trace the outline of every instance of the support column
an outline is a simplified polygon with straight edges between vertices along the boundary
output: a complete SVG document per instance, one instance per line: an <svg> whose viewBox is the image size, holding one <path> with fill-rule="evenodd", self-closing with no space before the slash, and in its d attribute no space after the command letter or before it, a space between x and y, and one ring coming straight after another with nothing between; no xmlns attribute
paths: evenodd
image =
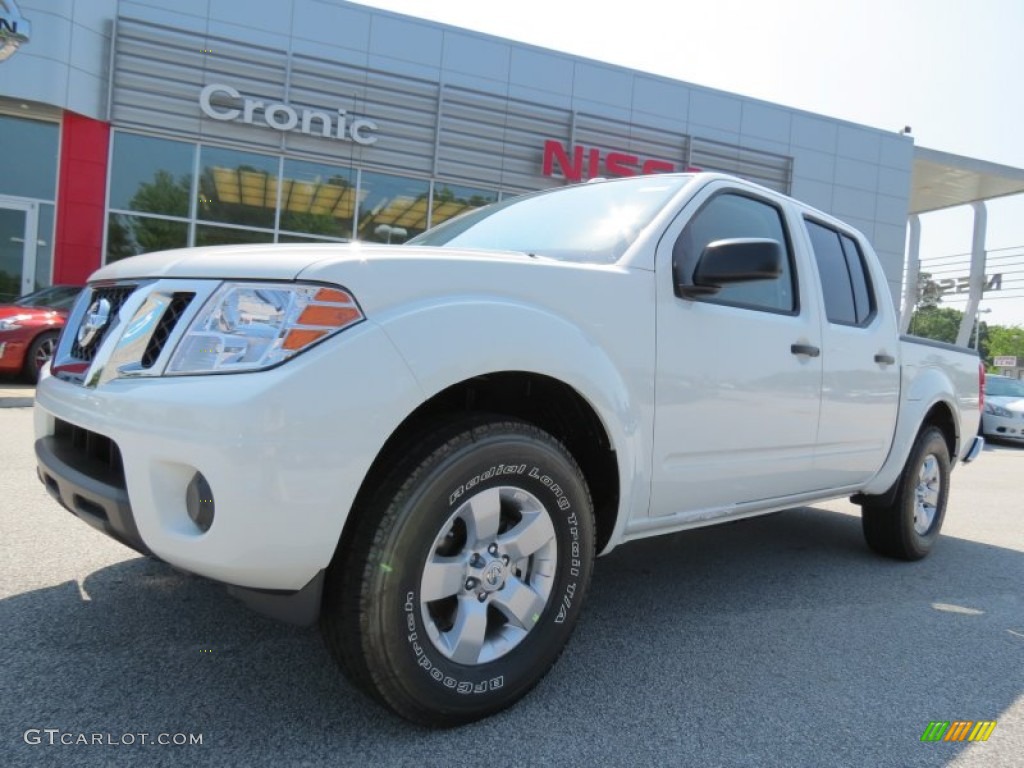
<svg viewBox="0 0 1024 768"><path fill-rule="evenodd" d="M913 214L908 218L909 232L909 241L907 259L907 267L899 325L899 330L901 334L907 333L911 320L913 312L919 298L920 254L920 247L921 229L920 218L918 214Z"/></svg>
<svg viewBox="0 0 1024 768"><path fill-rule="evenodd" d="M974 225L972 243L971 262L968 298L959 330L956 343L961 346L967 346L974 326L978 317L978 308L983 295L986 269L986 256L985 245L987 230L987 209L984 201L976 201L971 204L974 211Z"/></svg>

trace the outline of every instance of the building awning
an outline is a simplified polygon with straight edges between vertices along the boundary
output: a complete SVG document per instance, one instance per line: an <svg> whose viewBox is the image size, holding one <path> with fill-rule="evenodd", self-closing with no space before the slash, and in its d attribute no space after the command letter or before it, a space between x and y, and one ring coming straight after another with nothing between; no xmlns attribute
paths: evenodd
<svg viewBox="0 0 1024 768"><path fill-rule="evenodd" d="M917 214L933 211L1009 195L1024 193L1024 170L1008 166L916 146L914 152L909 214Z"/></svg>

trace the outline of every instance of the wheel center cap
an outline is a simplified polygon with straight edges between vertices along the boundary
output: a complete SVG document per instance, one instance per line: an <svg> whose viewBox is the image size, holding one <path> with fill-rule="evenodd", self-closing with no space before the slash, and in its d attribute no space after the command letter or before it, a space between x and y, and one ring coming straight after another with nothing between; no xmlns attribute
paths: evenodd
<svg viewBox="0 0 1024 768"><path fill-rule="evenodd" d="M484 590L488 592L492 592L501 588L504 584L506 571L505 565L499 560L492 560L484 569L482 574L481 585Z"/></svg>

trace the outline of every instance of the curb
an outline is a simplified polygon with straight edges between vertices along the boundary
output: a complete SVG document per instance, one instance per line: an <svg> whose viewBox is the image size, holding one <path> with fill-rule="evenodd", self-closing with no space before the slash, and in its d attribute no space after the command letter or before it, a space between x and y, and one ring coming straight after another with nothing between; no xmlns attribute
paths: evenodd
<svg viewBox="0 0 1024 768"><path fill-rule="evenodd" d="M9 384L6 382L0 382L0 408L8 408L33 407L35 396L35 389L31 386L21 386Z"/></svg>
<svg viewBox="0 0 1024 768"><path fill-rule="evenodd" d="M14 397L0 396L0 408L9 408L32 407L34 403L34 397Z"/></svg>

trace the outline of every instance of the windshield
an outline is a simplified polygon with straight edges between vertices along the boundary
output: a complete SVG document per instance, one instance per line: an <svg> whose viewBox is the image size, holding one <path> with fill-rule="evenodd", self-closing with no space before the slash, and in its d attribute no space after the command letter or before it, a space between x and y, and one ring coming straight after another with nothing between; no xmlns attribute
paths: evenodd
<svg viewBox="0 0 1024 768"><path fill-rule="evenodd" d="M17 306L39 308L70 309L82 288L75 286L51 286L21 297L12 302Z"/></svg>
<svg viewBox="0 0 1024 768"><path fill-rule="evenodd" d="M687 176L646 176L622 180L592 182L509 199L471 212L446 222L408 241L410 245L441 246L518 251L564 260L593 263L614 263L621 257L644 228L673 196L691 179Z"/></svg>
<svg viewBox="0 0 1024 768"><path fill-rule="evenodd" d="M1003 378L989 377L986 379L985 390L986 396L997 397L1015 397L1024 398L1024 381L1008 378Z"/></svg>

